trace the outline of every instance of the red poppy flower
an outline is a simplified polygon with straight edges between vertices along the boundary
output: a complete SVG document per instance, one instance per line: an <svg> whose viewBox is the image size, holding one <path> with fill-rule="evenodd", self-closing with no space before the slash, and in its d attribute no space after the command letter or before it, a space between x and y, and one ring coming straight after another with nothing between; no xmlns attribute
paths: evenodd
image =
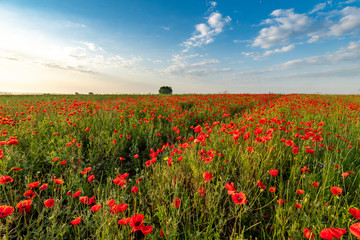
<svg viewBox="0 0 360 240"><path fill-rule="evenodd" d="M284 199L278 199L277 201L280 206L287 203Z"/></svg>
<svg viewBox="0 0 360 240"><path fill-rule="evenodd" d="M86 126L85 131L89 131L89 127L87 127Z"/></svg>
<svg viewBox="0 0 360 240"><path fill-rule="evenodd" d="M36 193L35 193L31 190L26 191L23 195L23 196L28 197L31 199L36 197Z"/></svg>
<svg viewBox="0 0 360 240"><path fill-rule="evenodd" d="M295 207L298 209L301 209L302 207L302 205L297 203L295 203Z"/></svg>
<svg viewBox="0 0 360 240"><path fill-rule="evenodd" d="M90 198L89 197L88 205L95 204L96 204L95 196L94 196Z"/></svg>
<svg viewBox="0 0 360 240"><path fill-rule="evenodd" d="M173 200L172 207L174 207L179 208L181 203L181 199L179 198L174 198Z"/></svg>
<svg viewBox="0 0 360 240"><path fill-rule="evenodd" d="M164 236L164 233L162 229L161 228L160 233L161 238L165 237Z"/></svg>
<svg viewBox="0 0 360 240"><path fill-rule="evenodd" d="M120 219L118 222L118 224L123 225L127 225L125 224L129 223L131 218L122 218L124 219Z"/></svg>
<svg viewBox="0 0 360 240"><path fill-rule="evenodd" d="M29 212L31 209L32 200L24 200L20 202L15 206L18 208L19 208L19 212L22 213Z"/></svg>
<svg viewBox="0 0 360 240"><path fill-rule="evenodd" d="M85 204L88 204L89 198L86 196L81 196L79 199L79 201Z"/></svg>
<svg viewBox="0 0 360 240"><path fill-rule="evenodd" d="M247 203L246 199L246 195L242 192L238 193L234 193L231 197L234 203L240 205L245 204Z"/></svg>
<svg viewBox="0 0 360 240"><path fill-rule="evenodd" d="M16 171L21 171L23 169L21 168L11 168L11 170Z"/></svg>
<svg viewBox="0 0 360 240"><path fill-rule="evenodd" d="M275 193L276 192L276 188L274 187L270 187L269 190L270 192Z"/></svg>
<svg viewBox="0 0 360 240"><path fill-rule="evenodd" d="M116 209L117 213L120 213L125 211L128 207L129 206L125 203L123 203L118 205L117 205Z"/></svg>
<svg viewBox="0 0 360 240"><path fill-rule="evenodd" d="M139 154L135 154L134 157L134 158L138 158L139 156Z"/></svg>
<svg viewBox="0 0 360 240"><path fill-rule="evenodd" d="M211 172L204 172L203 177L205 180L204 182L206 183L207 181L211 180L213 176L212 176Z"/></svg>
<svg viewBox="0 0 360 240"><path fill-rule="evenodd" d="M345 178L349 176L349 173L348 172L344 172L340 175L344 178Z"/></svg>
<svg viewBox="0 0 360 240"><path fill-rule="evenodd" d="M0 184L4 184L9 182L13 182L13 179L9 176L4 176L0 177Z"/></svg>
<svg viewBox="0 0 360 240"><path fill-rule="evenodd" d="M111 207L115 205L116 204L114 199L112 199L108 201L107 204L107 205Z"/></svg>
<svg viewBox="0 0 360 240"><path fill-rule="evenodd" d="M74 226L79 224L81 220L81 216L78 217L72 221L71 222L73 226L74 224Z"/></svg>
<svg viewBox="0 0 360 240"><path fill-rule="evenodd" d="M44 184L38 188L41 190L46 190L48 188L48 184L44 183L46 184Z"/></svg>
<svg viewBox="0 0 360 240"><path fill-rule="evenodd" d="M95 179L95 175L93 174L88 177L88 182L91 183L93 183L91 182Z"/></svg>
<svg viewBox="0 0 360 240"><path fill-rule="evenodd" d="M317 182L313 182L312 181L311 186L316 187L320 186L319 185L319 183Z"/></svg>
<svg viewBox="0 0 360 240"><path fill-rule="evenodd" d="M346 229L338 228L327 228L329 229L325 229L321 230L320 235L321 238L331 240L335 237L335 238L340 239L341 236L347 232L347 230Z"/></svg>
<svg viewBox="0 0 360 240"><path fill-rule="evenodd" d="M272 169L272 171L271 169L269 173L271 174L269 175L276 176L278 175L278 170Z"/></svg>
<svg viewBox="0 0 360 240"><path fill-rule="evenodd" d="M306 149L306 153L313 154L316 152L312 149Z"/></svg>
<svg viewBox="0 0 360 240"><path fill-rule="evenodd" d="M132 231L133 232L141 230L142 225L143 227L144 215L142 214L136 214L132 216L130 220L130 226L133 228Z"/></svg>
<svg viewBox="0 0 360 240"><path fill-rule="evenodd" d="M312 171L305 166L302 168L301 169L302 174L303 173Z"/></svg>
<svg viewBox="0 0 360 240"><path fill-rule="evenodd" d="M91 211L96 212L100 210L102 206L101 204L97 204L91 207Z"/></svg>
<svg viewBox="0 0 360 240"><path fill-rule="evenodd" d="M146 235L152 232L153 228L152 226L142 226L141 229L140 229L143 234Z"/></svg>
<svg viewBox="0 0 360 240"><path fill-rule="evenodd" d="M1 205L0 208L0 218L2 218L10 215L14 212L14 208L10 206L5 205Z"/></svg>
<svg viewBox="0 0 360 240"><path fill-rule="evenodd" d="M266 189L266 186L259 180L257 180L257 186L258 186L262 189Z"/></svg>
<svg viewBox="0 0 360 240"><path fill-rule="evenodd" d="M225 188L229 191L227 192L230 196L231 195L236 192L236 190L234 186L234 184L232 181L230 184L228 183L225 184Z"/></svg>
<svg viewBox="0 0 360 240"><path fill-rule="evenodd" d="M80 195L82 191L80 190L79 190L73 194L72 197L74 198L80 196Z"/></svg>
<svg viewBox="0 0 360 240"><path fill-rule="evenodd" d="M31 182L33 183L29 183L27 186L31 188L31 189L36 187L40 185L40 182Z"/></svg>
<svg viewBox="0 0 360 240"><path fill-rule="evenodd" d="M199 188L201 189L198 189L198 191L201 195L202 197L205 193L203 188Z"/></svg>
<svg viewBox="0 0 360 240"><path fill-rule="evenodd" d="M342 192L342 188L336 187L331 187L330 190L334 195L340 195Z"/></svg>
<svg viewBox="0 0 360 240"><path fill-rule="evenodd" d="M350 226L350 230L351 234L355 236L356 237L358 238L356 239L360 239L360 222L356 222L358 223L355 223Z"/></svg>
<svg viewBox="0 0 360 240"><path fill-rule="evenodd" d="M304 227L303 229L304 237L308 239L314 239L315 234L314 236L314 234L311 230Z"/></svg>
<svg viewBox="0 0 360 240"><path fill-rule="evenodd" d="M304 194L304 191L300 189L296 191L297 193L301 195Z"/></svg>
<svg viewBox="0 0 360 240"><path fill-rule="evenodd" d="M360 210L359 210L355 208L352 208L347 211L356 219L360 219Z"/></svg>
<svg viewBox="0 0 360 240"><path fill-rule="evenodd" d="M47 199L46 201L45 199L44 205L48 208L54 207L53 206L55 202L55 200L53 199Z"/></svg>
<svg viewBox="0 0 360 240"><path fill-rule="evenodd" d="M61 184L65 182L63 180L54 178L53 181L54 179L55 184Z"/></svg>
<svg viewBox="0 0 360 240"><path fill-rule="evenodd" d="M135 194L136 193L139 191L137 186L134 186L131 190L131 192Z"/></svg>

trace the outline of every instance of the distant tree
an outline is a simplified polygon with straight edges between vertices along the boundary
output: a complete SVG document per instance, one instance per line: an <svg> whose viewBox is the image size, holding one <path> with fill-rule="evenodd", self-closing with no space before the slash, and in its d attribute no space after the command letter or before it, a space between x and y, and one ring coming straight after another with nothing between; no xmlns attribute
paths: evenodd
<svg viewBox="0 0 360 240"><path fill-rule="evenodd" d="M77 92L75 92L75 95L79 95L79 93Z"/></svg>
<svg viewBox="0 0 360 240"><path fill-rule="evenodd" d="M95 94L92 92L87 93L90 95L91 95Z"/></svg>
<svg viewBox="0 0 360 240"><path fill-rule="evenodd" d="M173 91L171 87L169 86L162 86L159 90L159 94L172 94Z"/></svg>

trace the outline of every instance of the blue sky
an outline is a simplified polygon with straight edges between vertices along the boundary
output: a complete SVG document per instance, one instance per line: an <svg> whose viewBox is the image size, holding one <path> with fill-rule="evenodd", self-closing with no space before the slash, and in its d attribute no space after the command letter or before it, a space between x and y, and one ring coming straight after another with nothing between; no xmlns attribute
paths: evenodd
<svg viewBox="0 0 360 240"><path fill-rule="evenodd" d="M174 93L265 93L269 92L284 93L323 93L358 94L360 89L360 0L326 1L238 0L209 1L205 0L179 1L148 0L114 1L75 0L71 1L49 0L28 1L24 0L0 1L0 73L1 91L8 92L86 93L90 91L97 93L156 93L162 85L172 86Z"/></svg>

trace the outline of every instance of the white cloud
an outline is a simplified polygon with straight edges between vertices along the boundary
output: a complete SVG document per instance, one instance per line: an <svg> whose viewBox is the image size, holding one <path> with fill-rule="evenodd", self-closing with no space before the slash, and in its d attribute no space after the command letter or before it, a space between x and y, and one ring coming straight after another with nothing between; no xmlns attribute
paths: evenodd
<svg viewBox="0 0 360 240"><path fill-rule="evenodd" d="M338 23L335 24L330 27L330 31L329 33L330 35L339 36L348 34L352 33L360 28L360 8L354 7L345 7L345 8L340 11L340 12L342 16Z"/></svg>
<svg viewBox="0 0 360 240"><path fill-rule="evenodd" d="M348 0L344 2L340 2L340 4L350 4L358 2L360 2L360 0Z"/></svg>
<svg viewBox="0 0 360 240"><path fill-rule="evenodd" d="M216 59L208 59L204 60L202 59L204 56L198 54L194 54L182 55L177 54L172 57L171 62L172 60L172 65L164 69L159 70L160 73L168 75L177 76L194 76L201 77L207 76L211 74L222 72L226 72L231 71L231 68L219 68L213 67L221 63Z"/></svg>
<svg viewBox="0 0 360 240"><path fill-rule="evenodd" d="M333 66L337 64L341 64L352 63L356 61L360 60L360 41L356 41L354 42L350 42L347 46L340 49L332 53L328 53L323 55L315 56L304 58L291 60L280 64L274 65L270 67L265 69L257 70L245 71L237 74L242 76L246 76L263 74L267 74L295 69L299 70L301 68L311 67L318 66ZM250 56L252 54L247 54Z"/></svg>
<svg viewBox="0 0 360 240"><path fill-rule="evenodd" d="M294 9L282 10L284 9L275 10L270 14L273 18L264 20L263 24L271 24L272 26L261 29L259 33L259 36L254 39L252 46L256 47L260 47L265 49L273 47L279 45L284 45L289 43L293 38L300 37L307 33L311 28L313 24L313 19L305 14L300 14L294 13Z"/></svg>
<svg viewBox="0 0 360 240"><path fill-rule="evenodd" d="M282 53L290 51L294 49L295 47L295 45L294 44L290 44L292 45L285 46L281 48L277 48L272 50L269 50L264 53L263 52L263 56L267 56L278 53Z"/></svg>
<svg viewBox="0 0 360 240"><path fill-rule="evenodd" d="M169 31L170 29L170 27L168 26L161 26L162 29L166 31Z"/></svg>
<svg viewBox="0 0 360 240"><path fill-rule="evenodd" d="M271 25L260 29L258 36L252 41L252 46L267 49L277 46L282 46L290 44L299 43L305 41L308 43L313 43L323 39L338 37L349 35L356 34L360 28L360 8L348 6L340 10L319 13L320 10L324 9L327 5L331 5L330 0L326 3L321 3L317 5L308 13L299 14L294 12L294 9L279 9L275 10L270 14L271 18L266 19L259 25ZM315 16L310 17L311 14L315 14Z"/></svg>
<svg viewBox="0 0 360 240"><path fill-rule="evenodd" d="M190 38L181 44L187 48L182 52L187 52L190 47L197 47L201 46L206 45L214 41L215 36L223 32L223 27L231 21L231 19L229 16L223 17L221 13L217 12L212 12L208 18L207 23L202 23L195 25L195 27L196 31L191 38Z"/></svg>
<svg viewBox="0 0 360 240"><path fill-rule="evenodd" d="M318 4L314 7L312 11L310 11L310 14L317 12L326 8L327 4L328 3L320 3Z"/></svg>

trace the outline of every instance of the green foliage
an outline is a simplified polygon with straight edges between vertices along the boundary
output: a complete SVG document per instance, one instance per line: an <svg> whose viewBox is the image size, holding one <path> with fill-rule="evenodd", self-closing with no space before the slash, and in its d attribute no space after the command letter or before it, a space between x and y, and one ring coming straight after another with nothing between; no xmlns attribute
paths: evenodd
<svg viewBox="0 0 360 240"><path fill-rule="evenodd" d="M360 176L358 169L360 164L359 135L360 103L358 98L353 96L285 95L245 95L135 96L76 95L70 96L0 96L0 148L4 154L0 159L1 176L11 176L14 181L0 185L0 204L15 207L14 213L0 220L0 239L144 239L142 231L131 232L129 224L123 226L118 224L118 220L141 213L145 216L144 225L154 227L146 239L159 239L161 229L167 239L303 239L303 227L311 229L317 237L322 229L332 227L349 229L349 225L356 221L348 212L349 208L360 208L359 190ZM24 193L31 189L26 185L36 181L48 184L48 190L32 189L38 195L32 199L32 208L26 215L19 213L16 204L25 199ZM102 207L98 212L91 212L90 207L70 195L81 189L81 196L94 197ZM233 182L237 192L246 194L247 204L236 206L224 185ZM112 214L107 204L110 199L114 199L116 204L127 203L128 207L124 212ZM123 188L113 182L116 176L130 173ZM333 195L329 189L334 186L341 187L344 192L338 196ZM44 207L44 200L54 198L56 204L51 208ZM204 182L204 172L211 172L213 177L210 181ZM300 150L296 155L287 140L291 140ZM278 169L280 174L276 177L269 175L269 169ZM82 215L81 223L75 226L69 222ZM12 145L5 144L15 136L19 143ZM153 158L156 151L156 162L148 166L144 164ZM182 200L179 208L173 206L175 198ZM259 189L257 180L263 181L267 188ZM61 179L65 182L59 186L54 183L54 178ZM92 173L96 176L92 184L87 180ZM261 134L254 135L257 127L263 127ZM131 193L133 186L138 186L139 192ZM349 171L355 171L345 178L341 175ZM308 148L315 150L314 154L305 153ZM93 167L88 173L82 173L86 167ZM278 199L284 199L286 204L278 205ZM312 187L311 182L319 182L319 187ZM305 165L311 172L300 171ZM269 187L275 187L277 192L270 192ZM251 135L247 140L243 137L247 132ZM302 195L297 193L298 188L305 191ZM294 208L296 203L302 205L301 209ZM343 239L352 239L349 232ZM322 140L316 141L314 136L320 136ZM14 172L14 167L24 169Z"/></svg>
<svg viewBox="0 0 360 240"><path fill-rule="evenodd" d="M162 86L159 90L159 94L172 94L173 91L171 87L169 86Z"/></svg>

